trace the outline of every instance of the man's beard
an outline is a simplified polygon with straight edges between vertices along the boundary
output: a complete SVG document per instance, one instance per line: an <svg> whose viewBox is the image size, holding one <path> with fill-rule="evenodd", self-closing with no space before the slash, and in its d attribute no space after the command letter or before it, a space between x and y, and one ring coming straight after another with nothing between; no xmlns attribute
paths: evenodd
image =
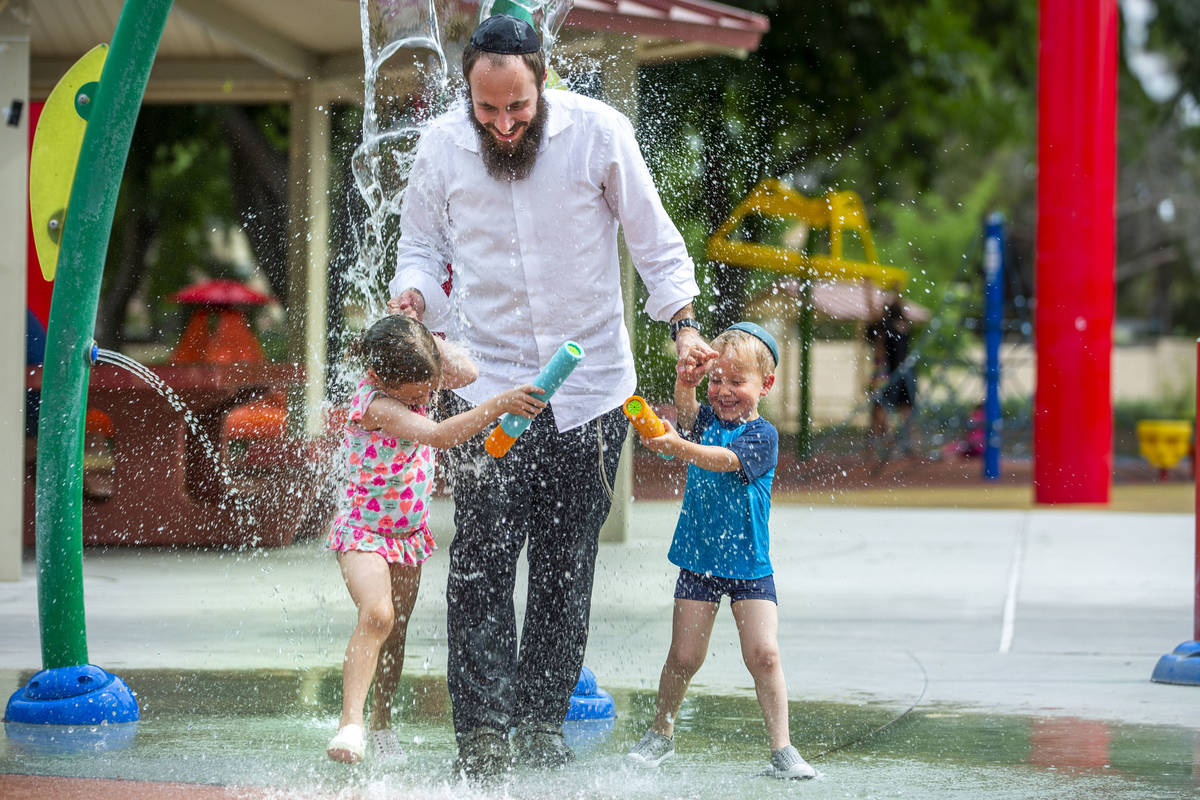
<svg viewBox="0 0 1200 800"><path fill-rule="evenodd" d="M473 106L468 96L467 113L480 141L484 165L489 175L498 180L514 181L526 179L532 170L543 134L548 111L548 105L543 94L539 93L535 115L528 123L521 123L526 132L514 143L504 143L497 140L489 128L480 122L474 114Z"/></svg>

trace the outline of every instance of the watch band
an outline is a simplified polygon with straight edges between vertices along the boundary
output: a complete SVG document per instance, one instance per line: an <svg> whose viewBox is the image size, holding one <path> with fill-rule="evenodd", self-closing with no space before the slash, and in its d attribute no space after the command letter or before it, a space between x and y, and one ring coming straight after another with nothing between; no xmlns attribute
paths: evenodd
<svg viewBox="0 0 1200 800"><path fill-rule="evenodd" d="M669 323L669 331L672 341L675 341L678 333L682 328L687 327L693 328L699 332L702 330L699 324L694 318L682 318L682 319Z"/></svg>

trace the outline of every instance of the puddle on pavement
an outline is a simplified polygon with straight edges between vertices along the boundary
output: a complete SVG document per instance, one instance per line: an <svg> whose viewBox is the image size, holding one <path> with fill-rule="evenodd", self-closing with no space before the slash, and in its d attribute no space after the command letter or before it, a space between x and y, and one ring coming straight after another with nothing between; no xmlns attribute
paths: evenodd
<svg viewBox="0 0 1200 800"><path fill-rule="evenodd" d="M905 709L872 704L791 703L792 740L820 771L817 780L785 783L757 775L766 765L766 736L754 696L712 696L698 689L687 699L677 726L677 756L655 771L626 768L620 755L637 740L653 716L653 691L613 691L619 716L611 728L575 724L565 731L579 758L572 767L556 772L517 771L503 787L481 792L451 778L454 747L444 677L406 678L396 699L400 733L409 755L406 764L393 767L333 764L324 757L324 746L334 731L340 703L340 671L326 669L303 671L124 671L122 675L138 695L143 719L134 725L65 732L49 726L5 725L6 736L0 744L0 773L155 780L273 788L283 797L402 798L498 797L511 798L770 798L794 796L852 798L1155 798L1200 796L1200 733L1188 729L1113 724L1089 720L986 715L922 706L890 725ZM0 686L6 697L30 676L0 671Z"/></svg>

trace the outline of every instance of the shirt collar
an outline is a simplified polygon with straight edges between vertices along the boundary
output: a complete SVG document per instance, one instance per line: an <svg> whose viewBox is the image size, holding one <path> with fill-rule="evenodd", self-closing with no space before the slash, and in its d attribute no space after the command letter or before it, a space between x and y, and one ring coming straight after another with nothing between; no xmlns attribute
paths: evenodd
<svg viewBox="0 0 1200 800"><path fill-rule="evenodd" d="M560 90L551 89L545 91L548 108L548 117L544 135L539 147L539 152L545 149L549 140L572 125L573 120L563 102L559 99L566 93ZM447 113L451 115L458 115L458 124L450 125L450 139L459 147L474 153L481 153L481 148L475 128L465 116L469 112L466 107L467 103L465 99L457 102Z"/></svg>

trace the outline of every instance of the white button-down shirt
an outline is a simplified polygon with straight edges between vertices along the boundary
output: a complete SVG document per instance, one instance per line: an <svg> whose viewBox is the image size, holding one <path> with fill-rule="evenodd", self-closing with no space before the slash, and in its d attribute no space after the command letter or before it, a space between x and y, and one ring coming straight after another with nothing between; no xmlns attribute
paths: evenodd
<svg viewBox="0 0 1200 800"><path fill-rule="evenodd" d="M584 348L584 358L551 400L559 430L575 428L616 407L635 390L636 376L623 314L617 239L618 225L649 294L644 310L655 320L666 321L698 294L693 265L678 231L663 208L627 118L599 101L565 91L548 90L549 114L536 162L526 180L497 180L487 174L465 104L459 103L430 124L419 143L402 208L397 273L388 286L393 298L409 287L419 289L425 298L425 325L463 343L479 365L479 380L455 391L474 405L510 387L532 380L565 341L573 340ZM452 264L453 287L449 298L442 290Z"/></svg>

